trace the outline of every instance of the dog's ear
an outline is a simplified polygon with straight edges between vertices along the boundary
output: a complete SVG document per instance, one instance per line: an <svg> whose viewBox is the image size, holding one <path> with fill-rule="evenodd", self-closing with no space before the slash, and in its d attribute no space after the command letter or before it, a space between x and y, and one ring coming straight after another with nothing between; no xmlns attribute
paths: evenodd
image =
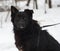
<svg viewBox="0 0 60 51"><path fill-rule="evenodd" d="M30 16L32 16L33 12L33 10L25 9L25 11L23 12L25 12Z"/></svg>
<svg viewBox="0 0 60 51"><path fill-rule="evenodd" d="M11 6L11 21L14 22L14 19L15 15L18 11L14 6Z"/></svg>
<svg viewBox="0 0 60 51"><path fill-rule="evenodd" d="M18 12L18 10L13 6L11 6L11 14L14 14Z"/></svg>

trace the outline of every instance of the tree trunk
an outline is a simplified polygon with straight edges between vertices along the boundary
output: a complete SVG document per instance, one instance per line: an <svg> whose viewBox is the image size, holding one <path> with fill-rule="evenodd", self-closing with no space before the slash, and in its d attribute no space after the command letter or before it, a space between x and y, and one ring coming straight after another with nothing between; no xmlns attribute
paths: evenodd
<svg viewBox="0 0 60 51"><path fill-rule="evenodd" d="M52 8L52 1L50 0L48 1L49 7L50 8Z"/></svg>
<svg viewBox="0 0 60 51"><path fill-rule="evenodd" d="M47 0L45 0L45 3L47 3Z"/></svg>

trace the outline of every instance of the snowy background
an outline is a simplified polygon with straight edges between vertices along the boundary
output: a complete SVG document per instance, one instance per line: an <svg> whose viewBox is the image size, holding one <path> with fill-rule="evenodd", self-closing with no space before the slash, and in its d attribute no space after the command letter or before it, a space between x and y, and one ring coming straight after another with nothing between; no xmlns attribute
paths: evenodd
<svg viewBox="0 0 60 51"><path fill-rule="evenodd" d="M32 6L33 1L32 0L28 8L26 5L26 2L21 2L23 1L19 2L18 2L17 6L18 5L19 8L20 6L21 10L23 10L27 8L30 9L32 9L34 10L33 19L37 20L38 22L41 26L54 24L59 23L60 23L60 7L57 7L57 5L60 5L60 0L52 0L52 4L53 8L49 9L47 3L45 6L44 0L38 0L38 8L40 9L36 10L38 9L33 9L33 5ZM15 46L14 42L16 41L14 39L13 26L10 20L11 19L10 14L12 13L9 14L7 22L5 22L6 16L8 12L0 12L0 51L18 51L18 50ZM42 29L46 29L60 44L60 25L55 25L55 26L44 28ZM9 5L11 6L11 0L10 0L10 4ZM47 13L45 15L45 9ZM2 19L2 23L1 25L1 21ZM14 4L15 3L12 4L13 6ZM6 5L6 2L5 3ZM1 5L1 4L0 3L0 5ZM7 5L8 5L8 4L7 3Z"/></svg>

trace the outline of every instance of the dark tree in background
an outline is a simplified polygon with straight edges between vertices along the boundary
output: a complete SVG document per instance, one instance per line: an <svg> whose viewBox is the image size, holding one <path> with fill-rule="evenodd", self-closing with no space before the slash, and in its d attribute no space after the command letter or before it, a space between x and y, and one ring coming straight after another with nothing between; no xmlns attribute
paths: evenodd
<svg viewBox="0 0 60 51"><path fill-rule="evenodd" d="M52 1L51 0L47 1L49 2L48 5L49 3L49 8L52 8Z"/></svg>
<svg viewBox="0 0 60 51"><path fill-rule="evenodd" d="M37 10L38 8L37 0L33 0L33 6L34 4ZM28 0L27 5L28 7L31 0Z"/></svg>
<svg viewBox="0 0 60 51"><path fill-rule="evenodd" d="M52 8L52 1L50 0L45 0L46 5L48 3L49 8Z"/></svg>
<svg viewBox="0 0 60 51"><path fill-rule="evenodd" d="M45 3L47 3L47 0L45 0Z"/></svg>

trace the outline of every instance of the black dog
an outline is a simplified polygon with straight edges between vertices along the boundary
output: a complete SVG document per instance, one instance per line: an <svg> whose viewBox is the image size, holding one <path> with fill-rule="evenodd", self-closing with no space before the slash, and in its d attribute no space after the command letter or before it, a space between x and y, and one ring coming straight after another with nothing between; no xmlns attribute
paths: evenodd
<svg viewBox="0 0 60 51"><path fill-rule="evenodd" d="M32 19L33 15L32 17L33 13L33 10L26 9L25 11L21 12L18 11L15 7L11 6L11 20L13 24L14 27L15 39L16 42L15 43L17 48L20 50L22 49L24 51L60 51L60 44L50 35L49 34L46 30L42 30L42 29L37 22L38 21L36 21Z"/></svg>

